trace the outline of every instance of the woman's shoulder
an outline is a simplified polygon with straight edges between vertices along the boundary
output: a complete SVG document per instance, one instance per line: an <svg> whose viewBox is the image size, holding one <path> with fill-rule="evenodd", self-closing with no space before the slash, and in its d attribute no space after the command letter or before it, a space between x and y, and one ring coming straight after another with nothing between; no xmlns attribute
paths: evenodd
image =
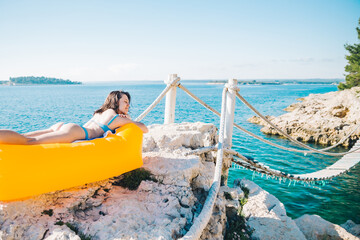
<svg viewBox="0 0 360 240"><path fill-rule="evenodd" d="M112 109L108 109L102 113L100 114L103 116L112 116L119 115Z"/></svg>
<svg viewBox="0 0 360 240"><path fill-rule="evenodd" d="M111 118L112 118L118 115L114 110L110 109L107 110L99 114L96 114L95 117L96 118L101 121Z"/></svg>

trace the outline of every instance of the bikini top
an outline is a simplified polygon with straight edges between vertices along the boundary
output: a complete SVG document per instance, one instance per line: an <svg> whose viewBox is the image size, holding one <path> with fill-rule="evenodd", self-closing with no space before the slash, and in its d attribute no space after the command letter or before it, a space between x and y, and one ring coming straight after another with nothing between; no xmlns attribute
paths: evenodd
<svg viewBox="0 0 360 240"><path fill-rule="evenodd" d="M116 130L111 130L109 127L109 125L113 122L116 117L118 117L118 115L115 115L108 123L107 125L103 124L92 119L90 121L94 122L95 123L103 129L104 133L108 132L106 131L111 131L113 134L115 131Z"/></svg>

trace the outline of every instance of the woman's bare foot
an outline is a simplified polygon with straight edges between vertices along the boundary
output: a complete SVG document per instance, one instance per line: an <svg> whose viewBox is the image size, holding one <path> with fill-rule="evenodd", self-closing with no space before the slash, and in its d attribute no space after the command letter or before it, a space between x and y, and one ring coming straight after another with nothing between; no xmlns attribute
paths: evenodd
<svg viewBox="0 0 360 240"><path fill-rule="evenodd" d="M65 123L61 122L58 122L60 123L57 123L50 127L51 130L55 132L55 131L59 131L59 130L63 125Z"/></svg>

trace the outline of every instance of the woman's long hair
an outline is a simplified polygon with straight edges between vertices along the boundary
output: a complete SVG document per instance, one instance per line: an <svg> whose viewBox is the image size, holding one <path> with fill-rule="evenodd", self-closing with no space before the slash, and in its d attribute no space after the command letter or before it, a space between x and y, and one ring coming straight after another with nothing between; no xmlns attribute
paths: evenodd
<svg viewBox="0 0 360 240"><path fill-rule="evenodd" d="M119 109L119 102L122 96L125 95L127 96L129 100L129 105L131 99L130 94L127 92L121 90L119 91L112 91L107 97L104 103L99 109L94 112L94 115L98 113L102 113L107 110L109 109L113 109L117 114L120 114Z"/></svg>

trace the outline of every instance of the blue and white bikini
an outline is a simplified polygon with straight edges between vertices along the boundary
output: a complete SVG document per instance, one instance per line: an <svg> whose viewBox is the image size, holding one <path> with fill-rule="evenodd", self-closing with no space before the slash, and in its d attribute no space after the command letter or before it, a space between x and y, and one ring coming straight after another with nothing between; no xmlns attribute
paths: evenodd
<svg viewBox="0 0 360 240"><path fill-rule="evenodd" d="M101 127L103 130L105 134L107 131L111 131L113 133L116 131L111 129L110 130L109 126L115 119L115 118L119 116L120 115L115 115L108 123L107 125L103 124L92 119L90 121L95 123ZM88 132L85 127L81 126L85 133L85 140L90 140L88 136Z"/></svg>

